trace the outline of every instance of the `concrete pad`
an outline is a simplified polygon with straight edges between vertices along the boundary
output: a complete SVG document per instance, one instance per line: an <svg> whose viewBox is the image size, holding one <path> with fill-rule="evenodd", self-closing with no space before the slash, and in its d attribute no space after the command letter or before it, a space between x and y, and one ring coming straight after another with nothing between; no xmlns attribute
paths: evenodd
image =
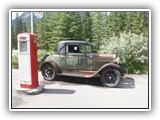
<svg viewBox="0 0 160 120"><path fill-rule="evenodd" d="M127 111L132 109L133 111L137 110L144 111L142 110L147 111L148 106L150 102L148 91L151 90L147 87L149 86L151 82L148 78L148 74L142 75L126 75L117 88L104 88L101 84L101 82L99 78L86 79L79 78L65 77L58 77L57 80L53 81L47 81L43 80L43 78L40 72L39 73L39 84L41 85L45 85L44 90L40 94L36 95L28 95L27 91L25 96L23 93L19 94L15 93L17 92L14 88L15 86L20 85L18 77L18 70L13 69L12 72L12 88L13 86L11 97L11 101L12 109L15 110L19 110L23 109L23 110L27 111L32 108L36 110L37 109L39 110L45 108L43 109L54 111L62 110L62 108L64 108L70 110L75 110L79 108L90 109L91 107L94 111L94 107L99 109L103 108L103 110L107 109L107 111L114 108L122 109Z"/></svg>
<svg viewBox="0 0 160 120"><path fill-rule="evenodd" d="M38 94L44 90L45 85L39 85L39 86L33 89L22 88L19 86L14 87L15 90L19 93L27 94L31 95L35 95Z"/></svg>

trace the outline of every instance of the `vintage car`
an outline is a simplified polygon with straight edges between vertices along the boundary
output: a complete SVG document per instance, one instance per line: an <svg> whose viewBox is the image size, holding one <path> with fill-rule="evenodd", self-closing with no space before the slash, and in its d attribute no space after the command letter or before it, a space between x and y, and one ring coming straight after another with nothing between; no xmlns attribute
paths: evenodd
<svg viewBox="0 0 160 120"><path fill-rule="evenodd" d="M58 44L58 53L54 55L49 55L47 54L42 58L41 63L40 70L44 79L49 81L54 80L55 80L57 76L68 76L86 78L91 78L97 76L101 78L101 80L102 84L106 87L116 87L119 83L121 79L124 74L122 69L121 66L121 62L119 58L114 54L100 54L92 53L92 45L90 42L80 41L66 40L68 41L60 41Z"/></svg>

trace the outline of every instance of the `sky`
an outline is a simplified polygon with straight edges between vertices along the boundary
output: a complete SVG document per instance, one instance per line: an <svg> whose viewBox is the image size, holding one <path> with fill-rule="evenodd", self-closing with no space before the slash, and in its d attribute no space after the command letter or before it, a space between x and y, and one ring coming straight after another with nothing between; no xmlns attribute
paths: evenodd
<svg viewBox="0 0 160 120"><path fill-rule="evenodd" d="M23 12L12 12L12 20L16 18L16 13L18 13L19 17Z"/></svg>

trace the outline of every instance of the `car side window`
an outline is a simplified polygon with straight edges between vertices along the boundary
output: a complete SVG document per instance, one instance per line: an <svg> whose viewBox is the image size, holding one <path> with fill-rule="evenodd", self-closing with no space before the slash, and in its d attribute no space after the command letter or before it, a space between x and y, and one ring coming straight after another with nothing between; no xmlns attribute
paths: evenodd
<svg viewBox="0 0 160 120"><path fill-rule="evenodd" d="M80 45L68 45L68 53L84 53L84 46Z"/></svg>
<svg viewBox="0 0 160 120"><path fill-rule="evenodd" d="M88 45L86 45L86 53L92 53L92 47Z"/></svg>

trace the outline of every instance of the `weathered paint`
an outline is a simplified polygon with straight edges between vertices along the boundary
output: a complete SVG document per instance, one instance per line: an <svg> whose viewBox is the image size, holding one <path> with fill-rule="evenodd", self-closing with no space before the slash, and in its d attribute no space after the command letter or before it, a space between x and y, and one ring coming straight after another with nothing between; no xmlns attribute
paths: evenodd
<svg viewBox="0 0 160 120"><path fill-rule="evenodd" d="M52 55L46 58L46 61L52 60L59 66L61 70L89 70L87 71L91 70L92 71L97 70L103 66L104 64L113 62L114 58L114 55L110 54L86 54L88 55L81 53L71 53L73 54L57 55Z"/></svg>
<svg viewBox="0 0 160 120"><path fill-rule="evenodd" d="M96 75L99 76L104 69L108 67L112 67L120 71L122 76L122 70L119 64L121 63L118 57L116 59L116 55L112 54L101 54L91 53L92 51L91 47L92 47L90 43L83 41L62 41L58 43L58 54L48 56L42 64L42 68L45 63L50 63L56 70L57 75L71 76L80 77L90 78L96 76ZM79 47L82 46L84 47Z"/></svg>
<svg viewBox="0 0 160 120"><path fill-rule="evenodd" d="M95 76L99 76L101 72L102 71L104 71L102 70L108 67L111 67L116 69L120 71L121 75L124 76L124 74L122 68L118 65L113 63L109 63L107 64L106 64L102 66L97 70L95 71L81 70L63 70L61 74L60 72L58 75L65 76L70 76L86 78L91 78Z"/></svg>
<svg viewBox="0 0 160 120"><path fill-rule="evenodd" d="M56 64L53 60L47 60L49 61L45 61L41 64L40 68L40 72L42 70L44 65L47 64L51 64L55 69L57 74L58 73L62 73L62 72L58 65L57 66L57 62Z"/></svg>

